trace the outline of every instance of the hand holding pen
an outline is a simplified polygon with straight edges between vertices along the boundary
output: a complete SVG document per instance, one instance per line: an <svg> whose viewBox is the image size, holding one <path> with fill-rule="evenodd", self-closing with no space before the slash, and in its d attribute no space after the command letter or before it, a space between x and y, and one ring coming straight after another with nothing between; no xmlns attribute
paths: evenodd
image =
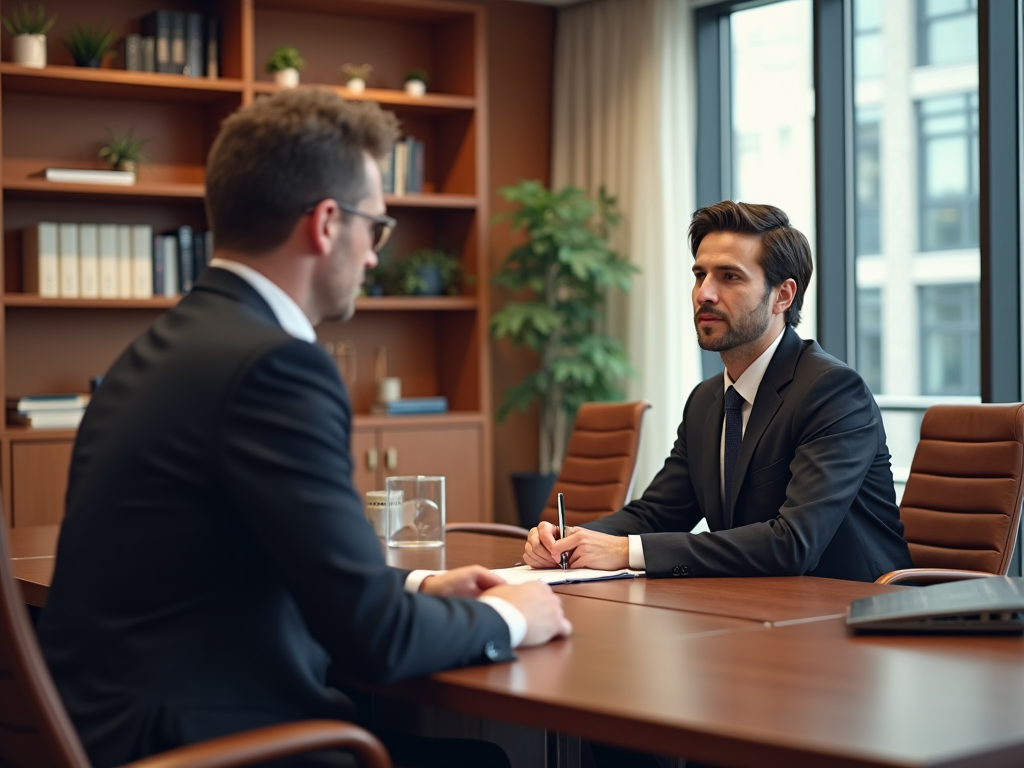
<svg viewBox="0 0 1024 768"><path fill-rule="evenodd" d="M560 491L557 495L557 510L559 534L560 539L565 539L566 533L564 499L563 495ZM568 552L562 552L560 558L561 569L568 570Z"/></svg>

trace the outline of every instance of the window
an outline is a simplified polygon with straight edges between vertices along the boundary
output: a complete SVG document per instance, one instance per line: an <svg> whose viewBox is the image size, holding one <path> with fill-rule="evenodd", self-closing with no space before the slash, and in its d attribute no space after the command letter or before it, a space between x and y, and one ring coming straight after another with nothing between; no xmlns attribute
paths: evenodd
<svg viewBox="0 0 1024 768"><path fill-rule="evenodd" d="M918 0L919 19L918 48L918 63L922 65L958 63L977 60L977 0Z"/></svg>
<svg viewBox="0 0 1024 768"><path fill-rule="evenodd" d="M919 289L921 324L921 370L922 393L926 395L975 395L980 389L980 374L979 287L975 284L922 286Z"/></svg>
<svg viewBox="0 0 1024 768"><path fill-rule="evenodd" d="M857 0L854 7L854 77L858 80L883 74L884 55L881 23L882 19L882 0Z"/></svg>
<svg viewBox="0 0 1024 768"><path fill-rule="evenodd" d="M875 106L856 110L855 157L855 246L857 255L881 253L881 230L880 127L881 107Z"/></svg>
<svg viewBox="0 0 1024 768"><path fill-rule="evenodd" d="M979 132L978 96L976 92L929 98L918 103L921 222L921 250L927 251L977 247L979 238L979 175L978 170Z"/></svg>
<svg viewBox="0 0 1024 768"><path fill-rule="evenodd" d="M857 290L857 357L858 369L871 391L875 393L881 392L882 382L882 313L881 290L877 288L870 288Z"/></svg>

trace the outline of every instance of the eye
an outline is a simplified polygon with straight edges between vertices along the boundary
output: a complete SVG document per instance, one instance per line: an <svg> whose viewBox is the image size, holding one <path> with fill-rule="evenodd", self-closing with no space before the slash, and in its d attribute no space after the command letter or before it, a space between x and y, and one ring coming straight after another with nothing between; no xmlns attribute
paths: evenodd
<svg viewBox="0 0 1024 768"><path fill-rule="evenodd" d="M702 282L706 274L701 271L693 271L695 282L699 283Z"/></svg>

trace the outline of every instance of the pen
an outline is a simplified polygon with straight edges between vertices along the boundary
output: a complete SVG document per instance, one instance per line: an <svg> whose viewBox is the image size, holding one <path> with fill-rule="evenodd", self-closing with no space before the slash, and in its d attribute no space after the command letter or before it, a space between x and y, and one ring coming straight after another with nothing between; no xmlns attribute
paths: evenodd
<svg viewBox="0 0 1024 768"><path fill-rule="evenodd" d="M557 503L558 523L560 538L564 539L566 533L564 499L563 495L560 491L557 495ZM568 556L566 552L561 553L561 567L564 571L568 569Z"/></svg>

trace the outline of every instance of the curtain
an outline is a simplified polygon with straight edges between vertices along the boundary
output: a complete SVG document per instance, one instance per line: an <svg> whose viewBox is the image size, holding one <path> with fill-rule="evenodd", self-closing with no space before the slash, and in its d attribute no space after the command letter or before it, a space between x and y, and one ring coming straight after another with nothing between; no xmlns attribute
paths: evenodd
<svg viewBox="0 0 1024 768"><path fill-rule="evenodd" d="M640 268L629 294L612 291L607 310L607 330L624 343L638 376L627 384L627 399L646 399L654 406L646 416L635 491L638 496L661 467L673 443L686 398L700 379L700 358L692 318L690 292L693 280L686 231L694 206L695 100L693 23L688 0L599 0L559 12L556 38L553 125L553 187L574 184L595 195L602 184L617 199L625 221L616 232L614 245Z"/></svg>

